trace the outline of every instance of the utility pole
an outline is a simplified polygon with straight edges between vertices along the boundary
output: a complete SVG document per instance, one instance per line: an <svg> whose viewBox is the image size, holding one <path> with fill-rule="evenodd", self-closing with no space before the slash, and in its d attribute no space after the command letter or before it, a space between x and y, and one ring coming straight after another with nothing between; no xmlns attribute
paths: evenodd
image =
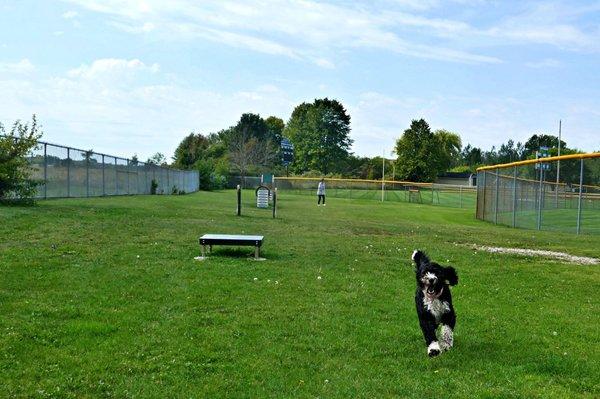
<svg viewBox="0 0 600 399"><path fill-rule="evenodd" d="M559 120L559 126L558 145L558 156L562 155L561 154L561 136L562 124L562 120ZM560 173L560 158L557 162L557 176L556 181L557 185L559 183Z"/></svg>
<svg viewBox="0 0 600 399"><path fill-rule="evenodd" d="M560 178L560 159L558 159L557 162L557 173L556 180L555 195L556 199L555 204L556 208L558 208L558 193ZM561 136L562 124L562 120L559 119L559 124L558 145L558 155L560 158L561 152Z"/></svg>

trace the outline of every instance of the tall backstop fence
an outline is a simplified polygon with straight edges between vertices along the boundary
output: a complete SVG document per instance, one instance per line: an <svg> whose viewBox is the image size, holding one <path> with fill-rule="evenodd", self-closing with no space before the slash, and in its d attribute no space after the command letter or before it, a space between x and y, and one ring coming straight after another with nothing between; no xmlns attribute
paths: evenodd
<svg viewBox="0 0 600 399"><path fill-rule="evenodd" d="M327 197L357 199L366 199L384 201L406 202L462 208L474 208L476 200L476 188L467 186L385 180L387 181L375 180L347 179L325 178ZM321 178L285 177L275 177L274 185L280 193L290 191L297 194L312 195L316 197L317 185Z"/></svg>
<svg viewBox="0 0 600 399"><path fill-rule="evenodd" d="M478 177L476 217L481 220L518 228L522 228L579 233L600 234L600 153L590 153L552 157L484 167L478 169Z"/></svg>
<svg viewBox="0 0 600 399"><path fill-rule="evenodd" d="M178 170L138 161L59 145L52 144L40 141L34 150L29 154L28 159L32 172L32 178L40 182L37 191L37 198L91 197L104 196L146 194L150 194L154 191L158 194L186 193L198 191L199 187L199 172ZM153 181L156 185L153 191Z"/></svg>

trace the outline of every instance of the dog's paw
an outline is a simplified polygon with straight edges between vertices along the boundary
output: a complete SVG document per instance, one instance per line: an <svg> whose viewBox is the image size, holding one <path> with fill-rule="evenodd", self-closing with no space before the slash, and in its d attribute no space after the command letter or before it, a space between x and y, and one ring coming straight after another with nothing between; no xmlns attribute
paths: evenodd
<svg viewBox="0 0 600 399"><path fill-rule="evenodd" d="M438 356L441 352L440 346L438 342L437 341L433 341L428 347L428 348L427 352L429 357L433 357Z"/></svg>

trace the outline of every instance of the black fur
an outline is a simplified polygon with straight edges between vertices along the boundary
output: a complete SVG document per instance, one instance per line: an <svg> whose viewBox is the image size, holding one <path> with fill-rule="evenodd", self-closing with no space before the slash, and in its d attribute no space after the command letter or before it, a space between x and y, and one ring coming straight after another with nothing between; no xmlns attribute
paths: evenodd
<svg viewBox="0 0 600 399"><path fill-rule="evenodd" d="M449 287L458 284L458 275L452 266L444 267L430 260L422 251L416 250L412 257L415 264L416 281L417 285L415 296L416 310L428 350L428 356L438 356L441 351L450 349L453 344L453 332L456 321L456 317ZM436 330L442 324L440 341L436 336Z"/></svg>

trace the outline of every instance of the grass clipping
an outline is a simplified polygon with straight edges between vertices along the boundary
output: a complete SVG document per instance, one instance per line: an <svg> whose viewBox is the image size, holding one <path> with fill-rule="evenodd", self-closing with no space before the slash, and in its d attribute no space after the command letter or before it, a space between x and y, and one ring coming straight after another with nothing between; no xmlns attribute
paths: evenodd
<svg viewBox="0 0 600 399"><path fill-rule="evenodd" d="M527 256L551 258L577 264L590 265L600 264L600 260L595 258L578 256L571 255L563 252L517 248L489 247L491 246L474 246L476 249L492 253L502 253L515 254Z"/></svg>

